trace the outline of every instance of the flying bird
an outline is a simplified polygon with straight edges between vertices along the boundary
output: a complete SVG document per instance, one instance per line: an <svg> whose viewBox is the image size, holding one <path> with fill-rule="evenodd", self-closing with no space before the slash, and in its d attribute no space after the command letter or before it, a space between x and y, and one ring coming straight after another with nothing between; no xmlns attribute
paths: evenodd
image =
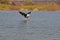
<svg viewBox="0 0 60 40"><path fill-rule="evenodd" d="M30 17L31 12L26 13L19 11L19 13L27 19Z"/></svg>

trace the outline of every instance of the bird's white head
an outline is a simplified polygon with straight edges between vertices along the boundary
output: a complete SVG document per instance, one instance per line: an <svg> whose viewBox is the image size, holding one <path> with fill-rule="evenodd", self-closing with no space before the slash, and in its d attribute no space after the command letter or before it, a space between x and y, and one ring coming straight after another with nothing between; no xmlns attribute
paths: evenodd
<svg viewBox="0 0 60 40"><path fill-rule="evenodd" d="M27 14L27 16L30 16L30 14Z"/></svg>

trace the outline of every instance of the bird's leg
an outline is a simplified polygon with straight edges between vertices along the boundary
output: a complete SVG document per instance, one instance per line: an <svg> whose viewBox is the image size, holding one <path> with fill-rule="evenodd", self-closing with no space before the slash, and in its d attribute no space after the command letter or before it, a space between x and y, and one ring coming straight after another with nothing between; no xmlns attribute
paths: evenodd
<svg viewBox="0 0 60 40"><path fill-rule="evenodd" d="M26 21L27 19L27 21L31 19L27 18L25 18Z"/></svg>

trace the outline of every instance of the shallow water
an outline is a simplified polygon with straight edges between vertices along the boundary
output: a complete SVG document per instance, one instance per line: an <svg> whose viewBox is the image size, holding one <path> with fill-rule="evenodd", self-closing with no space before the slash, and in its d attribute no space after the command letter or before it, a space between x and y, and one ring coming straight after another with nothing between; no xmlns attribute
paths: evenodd
<svg viewBox="0 0 60 40"><path fill-rule="evenodd" d="M60 40L60 12L58 11L46 11L48 12L42 11L38 11L34 12L32 11L30 18L30 20L28 21L25 20L24 17L19 14L18 11L0 11L0 40ZM27 12L29 11L25 11L23 12Z"/></svg>

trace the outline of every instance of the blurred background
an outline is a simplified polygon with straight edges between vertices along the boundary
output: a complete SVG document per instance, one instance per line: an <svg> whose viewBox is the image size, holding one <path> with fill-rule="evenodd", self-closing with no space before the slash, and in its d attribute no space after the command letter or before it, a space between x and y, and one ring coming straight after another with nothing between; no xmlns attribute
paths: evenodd
<svg viewBox="0 0 60 40"><path fill-rule="evenodd" d="M60 10L60 0L0 0L0 10L42 10L47 11L51 10L52 11L56 10Z"/></svg>

